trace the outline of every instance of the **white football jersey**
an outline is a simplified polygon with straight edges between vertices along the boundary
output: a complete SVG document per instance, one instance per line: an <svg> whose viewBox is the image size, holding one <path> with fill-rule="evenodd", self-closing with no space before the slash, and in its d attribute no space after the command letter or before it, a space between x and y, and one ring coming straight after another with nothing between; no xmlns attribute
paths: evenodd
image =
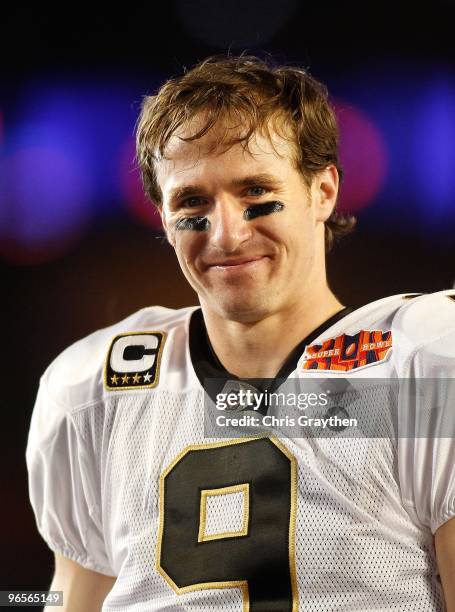
<svg viewBox="0 0 455 612"><path fill-rule="evenodd" d="M444 611L443 598L432 537L437 528L455 515L455 442L453 434L436 436L434 419L419 423L420 431L404 436L352 436L340 429L330 436L300 436L204 437L205 392L196 370L190 344L190 322L197 308L175 310L150 306L115 325L92 334L63 351L43 375L31 425L27 449L30 495L39 531L51 549L92 570L118 577L102 608L106 612L149 612L160 611L291 612ZM345 378L354 383L359 379L455 378L455 304L453 290L429 295L388 297L355 310L327 326L307 343L289 379ZM399 418L408 428L417 422L410 403L403 402ZM454 406L446 407L443 388L437 398L438 420ZM375 403L362 407L367 418L375 419Z"/></svg>

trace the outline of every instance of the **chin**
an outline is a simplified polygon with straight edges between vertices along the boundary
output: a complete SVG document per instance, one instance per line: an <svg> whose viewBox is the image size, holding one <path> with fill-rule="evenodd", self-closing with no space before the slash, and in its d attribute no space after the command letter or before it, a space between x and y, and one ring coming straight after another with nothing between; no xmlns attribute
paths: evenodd
<svg viewBox="0 0 455 612"><path fill-rule="evenodd" d="M270 314L271 310L265 301L258 301L257 298L249 300L235 300L218 303L215 309L223 318L234 321L245 323L254 323L265 318Z"/></svg>

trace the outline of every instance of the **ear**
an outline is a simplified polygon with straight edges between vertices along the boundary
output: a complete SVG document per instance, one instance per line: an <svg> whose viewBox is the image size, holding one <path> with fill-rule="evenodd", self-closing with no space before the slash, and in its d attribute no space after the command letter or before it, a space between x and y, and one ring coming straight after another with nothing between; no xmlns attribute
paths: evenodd
<svg viewBox="0 0 455 612"><path fill-rule="evenodd" d="M158 209L160 215L163 228L167 239L173 248L175 248L175 237L173 232L170 232L169 227L167 220L165 211L163 206L161 204Z"/></svg>
<svg viewBox="0 0 455 612"><path fill-rule="evenodd" d="M336 203L339 185L339 177L337 169L334 165L330 165L315 176L313 183L315 208L316 220L321 222L325 222L329 218L333 211Z"/></svg>

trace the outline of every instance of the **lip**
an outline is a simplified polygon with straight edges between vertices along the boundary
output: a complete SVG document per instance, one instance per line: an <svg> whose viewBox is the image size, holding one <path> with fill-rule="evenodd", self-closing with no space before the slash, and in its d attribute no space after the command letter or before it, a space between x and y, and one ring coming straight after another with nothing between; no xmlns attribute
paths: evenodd
<svg viewBox="0 0 455 612"><path fill-rule="evenodd" d="M212 262L207 264L207 269L211 269L233 271L246 269L267 258L267 256L263 255L257 255L259 256L245 257L235 258L223 260L218 262Z"/></svg>

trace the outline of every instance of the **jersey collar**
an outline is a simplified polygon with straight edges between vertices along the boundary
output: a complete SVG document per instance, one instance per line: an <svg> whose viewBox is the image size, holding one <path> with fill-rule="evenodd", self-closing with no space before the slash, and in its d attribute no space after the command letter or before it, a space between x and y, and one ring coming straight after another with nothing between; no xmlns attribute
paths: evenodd
<svg viewBox="0 0 455 612"><path fill-rule="evenodd" d="M218 358L210 342L201 309L199 308L192 313L189 328L189 344L191 360L197 377L204 389L206 379L218 379L220 388L228 381L239 381L243 380L227 371ZM329 328L356 309L352 307L345 307L322 323L302 340L297 345L291 352L275 378L271 383L271 379L254 380L254 386L259 389L272 391L278 387L297 367L298 362L305 348Z"/></svg>

